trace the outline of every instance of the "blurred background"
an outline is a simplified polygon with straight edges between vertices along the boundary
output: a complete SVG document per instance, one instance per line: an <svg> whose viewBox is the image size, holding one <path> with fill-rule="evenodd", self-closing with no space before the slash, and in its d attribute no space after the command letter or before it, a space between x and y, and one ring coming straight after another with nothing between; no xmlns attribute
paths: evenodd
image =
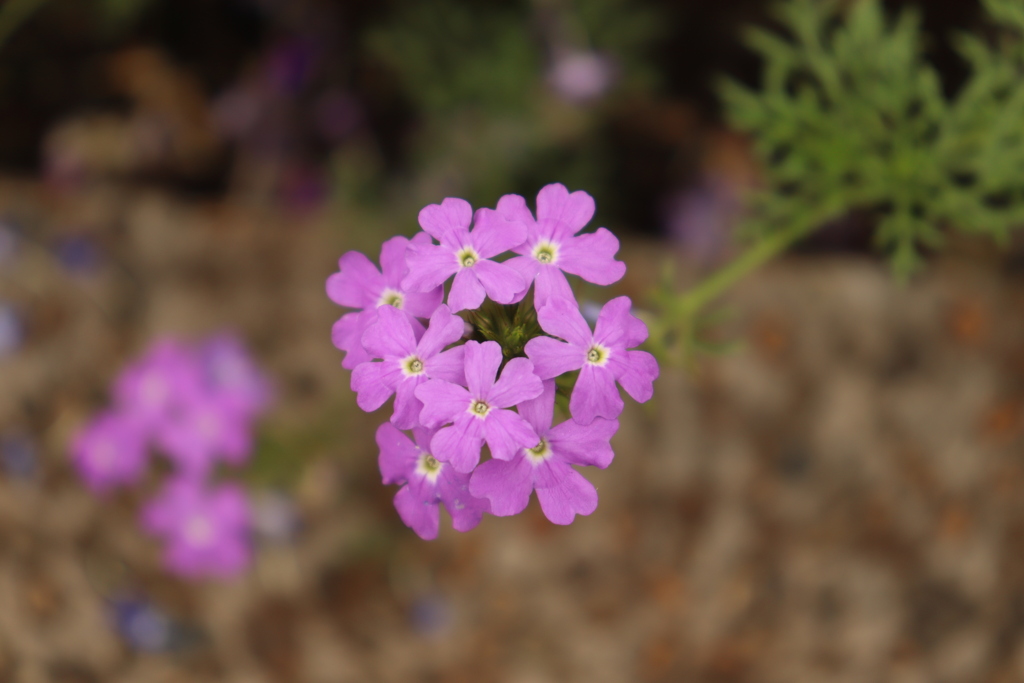
<svg viewBox="0 0 1024 683"><path fill-rule="evenodd" d="M870 249L871 221L857 214L838 221L744 283L730 296L721 338L739 343L728 354L700 359L693 371L664 367L651 404L626 406L610 469L588 474L602 497L597 512L564 528L548 524L534 502L519 518L488 518L474 531L423 542L401 524L377 470L374 430L388 415L360 413L329 330L342 311L324 295L324 281L349 248L376 256L384 238L415 233L418 209L452 195L489 207L507 192L532 197L548 182L588 191L598 203L595 221L619 235L628 276L598 298L627 294L641 307L668 260L682 289L738 252L731 230L760 174L746 140L725 125L715 88L724 75L755 86L761 66L741 42L744 25L771 24L768 3L757 0L5 0L0 6L0 683L466 681L939 682L1024 680L1024 316L1024 250L959 237L912 282L898 285ZM224 331L238 334L275 387L276 401L257 431L254 453L229 476L245 484L253 512L253 563L238 579L187 581L168 572L136 517L163 480L159 465L138 486L99 497L86 488L68 460L69 440L109 399L113 378L159 337L199 340ZM946 39L953 29L981 30L981 8L972 0L918 2L928 36L927 55L953 90L968 74Z"/></svg>

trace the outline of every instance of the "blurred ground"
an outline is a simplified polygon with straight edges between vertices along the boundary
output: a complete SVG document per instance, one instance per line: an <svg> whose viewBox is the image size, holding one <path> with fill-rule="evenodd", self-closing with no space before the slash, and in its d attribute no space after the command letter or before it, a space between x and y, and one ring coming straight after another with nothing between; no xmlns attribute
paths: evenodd
<svg viewBox="0 0 1024 683"><path fill-rule="evenodd" d="M1024 279L981 258L936 262L921 279L902 288L874 261L813 255L786 260L751 277L730 300L742 348L723 357L702 360L695 375L665 369L651 406L628 405L611 468L590 475L602 497L597 513L564 529L547 523L535 506L512 520L489 517L468 535L447 530L429 544L401 526L377 474L373 431L384 416L359 414L328 332L339 310L323 296L323 282L344 249L352 216L329 210L300 219L257 205L190 203L144 187L114 186L58 195L31 181L0 181L0 213L19 226L14 250L0 266L0 298L13 303L25 325L19 349L0 359L0 436L39 450L34 466L7 466L0 474L0 683L193 682L503 681L898 682L1016 681L1024 679L1024 464L1020 460L1024 395L1024 318ZM200 336L227 327L240 330L277 383L280 401L264 430L250 480L253 490L294 492L299 532L261 536L256 567L240 582L187 584L167 576L159 566L158 547L135 526L134 510L157 480L136 494L96 500L77 482L65 458L67 435L107 401L106 386L124 362L160 333ZM666 252L658 243L627 242L622 255L631 269L618 291L641 299ZM126 606L141 600L166 616L174 638L147 640L124 626ZM67 261L64 243L87 237L93 258Z"/></svg>

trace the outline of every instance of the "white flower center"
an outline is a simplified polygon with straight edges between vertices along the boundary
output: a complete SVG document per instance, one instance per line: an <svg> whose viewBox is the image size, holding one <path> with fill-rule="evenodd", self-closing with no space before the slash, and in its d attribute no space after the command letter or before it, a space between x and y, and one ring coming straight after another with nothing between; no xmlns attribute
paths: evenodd
<svg viewBox="0 0 1024 683"><path fill-rule="evenodd" d="M187 522L184 529L184 535L186 539L191 545L200 546L206 545L213 539L213 526L207 518L201 515L193 515Z"/></svg>
<svg viewBox="0 0 1024 683"><path fill-rule="evenodd" d="M401 361L402 372L407 376L414 376L423 374L425 370L423 361L416 356L412 355Z"/></svg>
<svg viewBox="0 0 1024 683"><path fill-rule="evenodd" d="M547 265L556 263L558 254L558 245L547 241L541 241L533 249L532 253L534 257L539 263Z"/></svg>
<svg viewBox="0 0 1024 683"><path fill-rule="evenodd" d="M417 474L427 479L432 483L435 482L445 465L428 453L422 453L418 459L416 469Z"/></svg>
<svg viewBox="0 0 1024 683"><path fill-rule="evenodd" d="M548 458L553 454L550 445L546 439L542 438L540 442L535 446L526 450L526 455L535 466Z"/></svg>
<svg viewBox="0 0 1024 683"><path fill-rule="evenodd" d="M490 412L491 408L486 402L479 400L473 400L469 408L470 414L480 418L484 418Z"/></svg>
<svg viewBox="0 0 1024 683"><path fill-rule="evenodd" d="M466 268L472 267L480 260L480 256L475 251L472 247L466 246L461 249L456 255L458 261L461 267Z"/></svg>
<svg viewBox="0 0 1024 683"><path fill-rule="evenodd" d="M401 292L390 289L385 289L378 301L378 305L390 305L397 309L402 309L404 304L404 298Z"/></svg>
<svg viewBox="0 0 1024 683"><path fill-rule="evenodd" d="M589 364L600 366L604 366L607 362L611 354L609 349L599 344L595 343L587 350L586 359Z"/></svg>

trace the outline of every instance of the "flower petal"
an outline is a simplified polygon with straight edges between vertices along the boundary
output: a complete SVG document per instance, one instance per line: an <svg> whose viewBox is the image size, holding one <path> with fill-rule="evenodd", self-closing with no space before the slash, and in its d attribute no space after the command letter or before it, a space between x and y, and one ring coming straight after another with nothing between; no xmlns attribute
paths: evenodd
<svg viewBox="0 0 1024 683"><path fill-rule="evenodd" d="M500 377L489 390L484 398L491 405L500 408L508 408L516 405L523 401L535 398L543 392L543 384L533 371L533 363L525 358L513 358L505 366Z"/></svg>
<svg viewBox="0 0 1024 683"><path fill-rule="evenodd" d="M525 461L525 457L521 454L511 461L491 460L481 464L473 471L469 484L469 490L472 495L490 500L490 513L499 516L510 516L520 513L527 507L533 487L531 465Z"/></svg>
<svg viewBox="0 0 1024 683"><path fill-rule="evenodd" d="M479 342L469 341L463 347L465 351L465 372L468 389L473 398L486 399L495 382L495 378L502 360L502 353L500 345L494 341Z"/></svg>
<svg viewBox="0 0 1024 683"><path fill-rule="evenodd" d="M524 292L528 288L528 284L520 273L505 264L481 259L472 269L488 296L496 302L504 304L511 303L517 294Z"/></svg>
<svg viewBox="0 0 1024 683"><path fill-rule="evenodd" d="M536 279L534 304L538 310L555 299L560 299L570 302L573 306L578 307L574 294L563 272L555 265L540 266Z"/></svg>
<svg viewBox="0 0 1024 683"><path fill-rule="evenodd" d="M404 290L414 292L428 292L440 286L460 268L459 264L452 249L445 246L430 244L419 245L411 244L406 255L409 271L402 281L401 286Z"/></svg>
<svg viewBox="0 0 1024 683"><path fill-rule="evenodd" d="M538 337L529 341L525 348L527 355L533 364L533 371L540 379L549 379L554 378L564 373L581 368L585 362L585 351L577 346L548 337Z"/></svg>
<svg viewBox="0 0 1024 683"><path fill-rule="evenodd" d="M402 521L424 540L432 540L437 537L439 529L439 508L437 503L425 503L420 501L410 490L408 486L404 486L396 494L394 500L395 507Z"/></svg>
<svg viewBox="0 0 1024 683"><path fill-rule="evenodd" d="M605 468L613 461L614 454L609 441L619 428L619 421L598 418L588 425L582 425L573 420L563 422L551 429L547 436L553 452L560 458L570 463Z"/></svg>
<svg viewBox="0 0 1024 683"><path fill-rule="evenodd" d="M585 350L591 344L593 337L591 330L575 302L561 299L552 299L544 306L538 309L538 320L543 330L547 333L565 340Z"/></svg>
<svg viewBox="0 0 1024 683"><path fill-rule="evenodd" d="M542 231L547 232L543 236L548 238L573 235L583 229L592 218L595 210L594 199L584 191L577 191L570 194L565 186L559 183L546 185L537 195L537 222L543 226Z"/></svg>
<svg viewBox="0 0 1024 683"><path fill-rule="evenodd" d="M518 404L517 409L519 413L535 430L540 437L544 437L551 428L554 411L556 388L554 380L549 379L542 382L542 393L534 399L527 400Z"/></svg>
<svg viewBox="0 0 1024 683"><path fill-rule="evenodd" d="M659 375L659 367L655 358L648 352L633 350L625 353L625 359L622 353L614 354L609 360L609 366L623 389L635 400L641 403L645 402L653 396L653 382Z"/></svg>
<svg viewBox="0 0 1024 683"><path fill-rule="evenodd" d="M598 502L597 492L593 485L577 472L573 470L558 486L536 490L542 510L547 518L555 524L566 525L572 522L576 514L589 515L596 509Z"/></svg>
<svg viewBox="0 0 1024 683"><path fill-rule="evenodd" d="M418 456L418 450L406 435L389 422L384 422L376 431L376 440L379 450L378 463L384 484L395 484L404 483L415 466Z"/></svg>
<svg viewBox="0 0 1024 683"><path fill-rule="evenodd" d="M458 346L443 352L425 361L425 374L432 379L439 379L461 385L466 384L464 367L465 363L464 356L465 350L464 346Z"/></svg>
<svg viewBox="0 0 1024 683"><path fill-rule="evenodd" d="M384 277L366 255L356 251L351 251L344 254L339 260L339 271L329 276L326 282L326 291L329 298L339 305L355 308L362 308L376 303L385 286Z"/></svg>
<svg viewBox="0 0 1024 683"><path fill-rule="evenodd" d="M616 386L614 376L610 368L586 364L582 369L573 390L570 400L570 411L574 420L583 425L590 425L598 416L613 420L621 414L624 404Z"/></svg>
<svg viewBox="0 0 1024 683"><path fill-rule="evenodd" d="M528 227L528 231L535 226L535 222L533 214L527 205L526 200L521 196L513 194L501 196L498 202L495 210L508 220L521 222Z"/></svg>
<svg viewBox="0 0 1024 683"><path fill-rule="evenodd" d="M452 312L456 313L462 310L479 308L485 297L485 289L477 278L476 266L471 268L461 268L456 274L448 296L448 304Z"/></svg>
<svg viewBox="0 0 1024 683"><path fill-rule="evenodd" d="M511 460L522 448L535 446L540 440L534 429L518 414L510 410L492 410L483 422L484 436L494 458L501 460Z"/></svg>
<svg viewBox="0 0 1024 683"><path fill-rule="evenodd" d="M464 388L443 380L431 379L421 384L414 390L414 394L424 405L420 418L421 423L427 427L434 427L450 421L457 415L468 410L472 398L469 392Z"/></svg>
<svg viewBox="0 0 1024 683"><path fill-rule="evenodd" d="M364 348L361 343L361 338L366 329L376 321L376 309L369 309L364 311L354 312L343 315L332 327L332 341L335 346L346 353L341 366L346 369L352 369L361 363L371 360L371 356Z"/></svg>
<svg viewBox="0 0 1024 683"><path fill-rule="evenodd" d="M394 392L393 388L387 386L380 376L385 362L371 362L360 363L353 371L351 381L351 389L357 393L357 405L366 412L372 412L381 407Z"/></svg>
<svg viewBox="0 0 1024 683"><path fill-rule="evenodd" d="M445 198L440 205L432 204L425 207L419 212L418 221L423 230L442 243L458 242L457 235L468 230L473 218L472 206L461 198Z"/></svg>
<svg viewBox="0 0 1024 683"><path fill-rule="evenodd" d="M408 269L406 258L406 253L410 243L409 239L403 236L396 236L389 239L382 244L380 259L381 268L386 286L398 290L401 282L407 273Z"/></svg>
<svg viewBox="0 0 1024 683"><path fill-rule="evenodd" d="M596 341L612 348L628 349L637 346L647 339L648 333L646 325L638 318L631 313L631 300L625 296L620 296L607 302L600 312L595 329L594 337Z"/></svg>
<svg viewBox="0 0 1024 683"><path fill-rule="evenodd" d="M601 285L609 285L621 279L626 271L625 263L613 259L619 248L619 241L611 232L604 228L600 228L594 233L581 235L567 240L560 247L558 265L566 272L576 275L589 282Z"/></svg>
<svg viewBox="0 0 1024 683"><path fill-rule="evenodd" d="M464 413L457 418L452 426L441 429L432 438L430 451L435 458L442 462L448 463L458 472L467 473L472 471L478 464L483 443L483 439L480 434L483 430L482 420Z"/></svg>
<svg viewBox="0 0 1024 683"><path fill-rule="evenodd" d="M446 468L441 474L438 481L438 496L452 517L453 527L456 531L465 532L475 528L480 522L484 512L490 511L490 502L485 498L474 497L469 490L470 475L456 472L453 468Z"/></svg>
<svg viewBox="0 0 1024 683"><path fill-rule="evenodd" d="M416 335L409 317L406 313L389 305L382 305L377 310L377 321L364 332L361 339L362 346L375 358L405 358L416 350L417 344Z"/></svg>
<svg viewBox="0 0 1024 683"><path fill-rule="evenodd" d="M427 380L423 375L406 378L396 387L395 394L394 412L390 419L391 423L400 429L411 429L419 425L420 416L423 406L422 402L415 397L415 388Z"/></svg>
<svg viewBox="0 0 1024 683"><path fill-rule="evenodd" d="M432 314L426 331L420 340L415 350L424 361L440 352L443 347L456 342L461 338L464 332L464 323L463 319L451 313L450 309L442 303Z"/></svg>
<svg viewBox="0 0 1024 683"><path fill-rule="evenodd" d="M527 236L527 227L523 222L508 219L502 214L487 208L482 208L476 211L474 226L470 238L470 242L482 258L488 259L514 249L525 243Z"/></svg>

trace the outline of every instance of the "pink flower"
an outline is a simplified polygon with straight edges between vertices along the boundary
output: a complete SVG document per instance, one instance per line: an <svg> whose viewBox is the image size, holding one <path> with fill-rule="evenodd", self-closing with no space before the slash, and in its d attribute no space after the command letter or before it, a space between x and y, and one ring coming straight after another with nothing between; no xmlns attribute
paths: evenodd
<svg viewBox="0 0 1024 683"><path fill-rule="evenodd" d="M518 410L537 432L539 440L533 447L521 449L511 461L491 460L477 467L470 480L470 492L475 496L489 499L492 515L505 516L518 514L526 508L531 492L535 490L545 516L555 524L570 524L577 514L588 515L596 509L598 498L596 489L570 465L589 465L606 468L615 456L608 441L618 429L618 421L597 418L587 427L570 420L552 427L555 392L554 380L544 381L544 393L537 398L520 404Z"/></svg>
<svg viewBox="0 0 1024 683"><path fill-rule="evenodd" d="M329 277L326 283L327 294L336 304L360 310L342 316L332 328L332 340L335 346L346 353L342 366L350 370L371 359L361 345L361 338L366 329L376 321L376 311L379 306L389 305L404 311L417 326L416 318L428 318L442 301L444 291L439 285L415 291L403 287L402 281L408 271L406 263L406 251L409 246L430 241L429 236L420 234L411 240L400 236L392 238L383 244L380 257L382 272L362 253L353 251L345 253L339 260L339 271Z"/></svg>
<svg viewBox="0 0 1024 683"><path fill-rule="evenodd" d="M86 483L95 491L102 492L117 486L134 483L140 479L148 460L147 455L146 431L143 425L131 415L115 412L107 412L98 416L73 437L70 450L72 461Z"/></svg>
<svg viewBox="0 0 1024 683"><path fill-rule="evenodd" d="M497 263L489 259L520 245L526 239L526 226L518 222L506 220L491 209L479 209L474 217L471 206L464 199L447 198L439 205L429 205L419 212L419 223L425 232L439 241L440 245L418 241L411 246L408 259L409 271L402 284L411 291L428 291L441 285L455 274L447 302L453 312L478 308L486 296L499 303L509 303L528 286L520 275L506 264ZM473 230L469 230L471 222L475 224Z"/></svg>
<svg viewBox="0 0 1024 683"><path fill-rule="evenodd" d="M154 344L140 359L124 370L115 382L113 394L120 410L131 415L142 425L155 428L169 417L182 405L203 393L203 379L193 352L176 341L165 339Z"/></svg>
<svg viewBox="0 0 1024 683"><path fill-rule="evenodd" d="M629 297L618 297L608 302L602 309L593 333L575 304L561 299L554 299L538 311L538 320L544 331L566 341L545 337L537 337L528 342L525 349L528 356L534 363L534 370L541 379L549 379L574 370L581 370L570 399L570 409L574 420L586 426L598 417L613 419L618 417L625 405L615 385L616 381L632 397L639 402L646 402L653 394L653 382L659 375L658 363L650 353L628 349L642 343L648 336L646 325L630 313L631 303Z"/></svg>
<svg viewBox="0 0 1024 683"><path fill-rule="evenodd" d="M168 569L185 577L194 578L205 576L228 577L236 575L248 566L250 559L249 533L250 521L249 506L244 492L239 486L224 485L208 490L201 481L190 478L178 478L170 481L158 495L143 509L141 517L142 525L149 533L163 538L166 543L163 556Z"/></svg>
<svg viewBox="0 0 1024 683"><path fill-rule="evenodd" d="M384 423L377 429L376 440L380 449L379 464L384 484L404 484L395 496L394 503L402 521L426 541L437 537L439 525L439 507L442 503L451 515L454 529L464 532L476 527L489 506L487 500L473 497L468 491L469 475L457 472L449 465L438 461L430 452L430 441L436 432L422 428L413 429L415 443L390 423Z"/></svg>
<svg viewBox="0 0 1024 683"><path fill-rule="evenodd" d="M617 238L605 228L600 228L594 233L577 235L593 217L595 206L593 199L586 192L577 191L570 194L563 184L546 185L537 195L537 220L533 217L524 198L518 195L505 195L499 200L496 211L510 221L521 222L527 226L527 236L525 242L513 250L520 255L507 261L506 265L517 270L529 284L535 282L535 305L539 308L553 298L575 300L564 273L574 274L589 282L601 285L609 285L621 279L626 269L625 264L613 258L620 247ZM526 295L524 290L517 299Z"/></svg>
<svg viewBox="0 0 1024 683"><path fill-rule="evenodd" d="M407 316L392 307L381 307L378 312L378 322L370 327L363 336L362 346L375 358L383 358L382 362L365 362L356 367L352 374L351 387L356 393L358 406L368 412L378 409L392 394L396 394L395 407L391 420L399 429L411 429L419 424L418 419L423 406L414 394L416 387L429 379L439 379L456 383L464 382L463 362L464 348L458 347L442 352L444 347L459 340L464 333L464 321L450 312L447 306L441 304L433 314L427 329L419 339Z"/></svg>
<svg viewBox="0 0 1024 683"><path fill-rule="evenodd" d="M211 396L197 396L182 406L158 426L155 434L157 447L178 467L179 471L192 475L207 475L218 459L238 466L247 459L252 449L251 419L239 410Z"/></svg>
<svg viewBox="0 0 1024 683"><path fill-rule="evenodd" d="M229 409L244 415L254 416L266 410L271 400L271 390L269 381L254 363L239 338L231 334L220 334L209 339L200 346L198 353L199 363L206 381L207 391L213 399L222 403Z"/></svg>
<svg viewBox="0 0 1024 683"><path fill-rule="evenodd" d="M495 381L502 359L502 348L493 340L482 343L471 341L465 343L465 375L468 389L442 380L428 380L416 388L415 395L424 405L420 420L427 428L453 422L452 426L441 429L431 439L431 451L439 461L450 463L457 472L471 472L479 461L482 444L486 441L494 458L510 460L520 449L537 443L538 438L533 428L519 414L507 409L539 395L543 389L541 381L533 372L533 364L525 358L514 358L507 363L499 379Z"/></svg>

